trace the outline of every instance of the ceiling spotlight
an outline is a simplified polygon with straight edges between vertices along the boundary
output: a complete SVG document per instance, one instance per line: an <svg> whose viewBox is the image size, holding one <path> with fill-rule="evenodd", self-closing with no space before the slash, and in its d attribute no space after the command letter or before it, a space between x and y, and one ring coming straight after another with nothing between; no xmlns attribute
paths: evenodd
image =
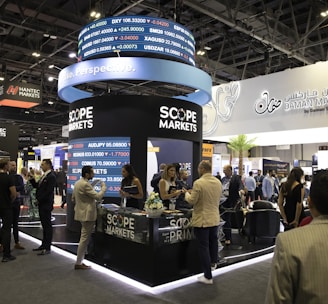
<svg viewBox="0 0 328 304"><path fill-rule="evenodd" d="M53 64L52 64L48 66L49 69L53 69L54 68L61 71L62 69L59 67Z"/></svg>
<svg viewBox="0 0 328 304"><path fill-rule="evenodd" d="M208 51L212 50L212 48L208 46L204 46L204 49Z"/></svg>
<svg viewBox="0 0 328 304"><path fill-rule="evenodd" d="M57 39L57 36L55 35L50 35L50 39L54 39L53 40Z"/></svg>
<svg viewBox="0 0 328 304"><path fill-rule="evenodd" d="M101 14L100 12L95 11L91 11L90 16L91 17L96 19L100 18Z"/></svg>
<svg viewBox="0 0 328 304"><path fill-rule="evenodd" d="M76 53L72 52L71 53L70 52L68 56L70 57L68 58L77 58Z"/></svg>
<svg viewBox="0 0 328 304"><path fill-rule="evenodd" d="M2 76L0 76L0 81L4 81L6 79Z"/></svg>
<svg viewBox="0 0 328 304"><path fill-rule="evenodd" d="M203 50L198 50L197 53L197 55L202 56L206 55L205 54L205 51Z"/></svg>
<svg viewBox="0 0 328 304"><path fill-rule="evenodd" d="M32 56L36 57L40 57L42 55L38 52L34 52L33 51Z"/></svg>
<svg viewBox="0 0 328 304"><path fill-rule="evenodd" d="M49 76L48 79L49 82L52 82L56 79L57 81L57 78L53 77L54 76Z"/></svg>
<svg viewBox="0 0 328 304"><path fill-rule="evenodd" d="M49 106L50 105L53 105L55 103L52 101L48 101Z"/></svg>
<svg viewBox="0 0 328 304"><path fill-rule="evenodd" d="M328 10L327 10L325 11L324 11L320 13L321 17L327 17L328 15Z"/></svg>

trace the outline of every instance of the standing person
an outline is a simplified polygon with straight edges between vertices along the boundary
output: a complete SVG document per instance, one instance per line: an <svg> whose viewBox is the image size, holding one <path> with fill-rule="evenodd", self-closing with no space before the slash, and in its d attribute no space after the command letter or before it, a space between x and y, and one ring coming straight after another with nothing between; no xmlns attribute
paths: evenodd
<svg viewBox="0 0 328 304"><path fill-rule="evenodd" d="M21 245L19 241L19 232L18 225L20 213L21 205L23 205L23 198L25 195L25 189L23 177L21 175L17 174L17 169L16 162L14 161L10 161L9 164L9 174L13 177L15 185L17 196L15 200L14 199L12 207L13 213L13 225L12 223L13 231L13 235L15 243L14 249L26 249Z"/></svg>
<svg viewBox="0 0 328 304"><path fill-rule="evenodd" d="M190 193L192 187L191 187L188 182L189 175L188 170L184 169L180 169L180 180L177 180L177 185L178 189L184 189L189 190ZM188 209L192 206L186 202L185 201L185 196L183 192L177 199L176 204L176 209L183 208L188 208Z"/></svg>
<svg viewBox="0 0 328 304"><path fill-rule="evenodd" d="M304 174L303 170L299 167L294 167L291 171L287 178L287 181L281 185L281 187L278 198L278 204L283 222L285 226L289 228L293 228L297 227L305 216L303 204L304 194L305 193L303 185L304 181Z"/></svg>
<svg viewBox="0 0 328 304"><path fill-rule="evenodd" d="M66 202L66 181L67 177L66 176L66 172L60 167L57 173L56 178L56 182L58 187L59 195L61 198L62 203L61 204L61 208L64 208L64 206Z"/></svg>
<svg viewBox="0 0 328 304"><path fill-rule="evenodd" d="M246 198L245 197L246 205L250 204L249 203L249 201L253 201L255 200L255 196L256 182L254 176L253 178L253 173L251 170L249 173L249 176L246 177L244 182L247 189Z"/></svg>
<svg viewBox="0 0 328 304"><path fill-rule="evenodd" d="M151 182L151 186L153 187L153 191L157 193L159 193L159 182L162 177L162 174L164 170L166 165L165 163L161 163L159 167L159 171L153 175Z"/></svg>
<svg viewBox="0 0 328 304"><path fill-rule="evenodd" d="M313 217L312 222L302 227L278 234L276 241L276 245L274 254L269 282L266 294L265 304L288 303L306 304L309 303L326 303L328 296L327 282L328 280L328 228L328 170L322 170L313 177L308 200L310 211Z"/></svg>
<svg viewBox="0 0 328 304"><path fill-rule="evenodd" d="M182 189L178 190L177 189L177 185L176 180L177 182L176 165L174 164L167 164L165 168L161 179L159 183L159 192L160 196L163 201L163 205L168 208L171 200L175 202L176 200L182 192Z"/></svg>
<svg viewBox="0 0 328 304"><path fill-rule="evenodd" d="M94 227L97 216L97 210L96 206L98 201L102 199L106 191L106 185L102 180L101 185L101 190L98 192L96 192L90 183L89 180L93 179L94 175L94 171L93 167L89 166L84 166L82 169L82 178L75 183L73 192L72 199L75 203L74 211L75 211L74 219L81 222L81 232L80 239L77 252L77 257L76 262L74 268L84 270L92 268L82 263L85 255L92 231Z"/></svg>
<svg viewBox="0 0 328 304"><path fill-rule="evenodd" d="M198 171L200 178L194 182L192 192L190 193L184 188L185 200L193 206L192 220L191 223L194 228L194 233L199 245L199 251L201 264L204 275L198 278L198 281L205 284L213 284L212 274L211 270L216 269L218 258L218 227L220 220L219 208L218 207L222 191L222 186L220 181L214 176L212 174L211 164L206 161L201 161L198 167Z"/></svg>
<svg viewBox="0 0 328 304"><path fill-rule="evenodd" d="M224 208L234 208L238 202L241 198L240 194L244 187L242 183L240 175L232 175L232 165L224 165L223 171L225 175L222 179L222 192L224 197L224 201L220 204ZM225 222L223 227L223 231L225 235L225 245L230 245L232 240L231 225L231 212L226 212L222 214L222 218Z"/></svg>
<svg viewBox="0 0 328 304"><path fill-rule="evenodd" d="M28 210L29 220L32 221L39 220L39 213L36 195L36 189L37 188L33 187L33 183L32 180L38 183L41 177L41 172L38 170L30 170L29 177L29 179L26 184L26 191L28 199Z"/></svg>
<svg viewBox="0 0 328 304"><path fill-rule="evenodd" d="M264 178L262 184L263 199L266 200L271 201L274 194L274 189L275 185L274 184L274 180L272 176L274 173L272 172L274 171L270 169L268 172L268 173Z"/></svg>
<svg viewBox="0 0 328 304"><path fill-rule="evenodd" d="M255 199L256 200L261 199L259 200L263 200L262 186L263 178L264 180L264 175L263 175L261 170L258 170L257 173L258 174L254 177L256 181Z"/></svg>
<svg viewBox="0 0 328 304"><path fill-rule="evenodd" d="M132 207L138 209L142 209L142 207L139 203L139 200L143 198L143 191L141 183L135 172L134 167L130 164L125 164L122 168L122 174L123 178L121 182L121 185L120 194L123 199L126 198L126 207ZM134 190L136 191L128 192L128 188L132 187L131 186L136 189Z"/></svg>
<svg viewBox="0 0 328 304"><path fill-rule="evenodd" d="M43 174L38 183L33 179L30 180L36 189L36 195L39 212L40 221L43 229L43 233L42 244L38 248L34 248L33 251L40 251L37 255L45 255L51 253L51 246L53 231L51 220L51 213L53 209L54 199L54 189L56 185L56 176L52 169L53 169L51 159L44 159L41 163L41 167Z"/></svg>
<svg viewBox="0 0 328 304"><path fill-rule="evenodd" d="M3 249L3 255L2 262L6 262L11 261L17 259L11 253L10 245L11 241L11 230L13 213L12 208L12 203L16 198L17 194L14 180L12 176L8 175L9 165L9 160L0 160L0 216L2 221L1 236L2 237L1 242Z"/></svg>

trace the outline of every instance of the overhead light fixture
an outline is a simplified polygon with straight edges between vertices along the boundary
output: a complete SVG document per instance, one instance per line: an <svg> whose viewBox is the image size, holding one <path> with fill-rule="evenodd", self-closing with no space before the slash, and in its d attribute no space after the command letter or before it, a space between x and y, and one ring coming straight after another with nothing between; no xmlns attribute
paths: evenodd
<svg viewBox="0 0 328 304"><path fill-rule="evenodd" d="M36 57L40 57L42 55L40 53L35 51L35 52L32 53L32 56Z"/></svg>
<svg viewBox="0 0 328 304"><path fill-rule="evenodd" d="M54 102L49 100L48 103L49 105L53 105L54 103Z"/></svg>
<svg viewBox="0 0 328 304"><path fill-rule="evenodd" d="M6 79L2 76L0 76L0 81L4 81Z"/></svg>
<svg viewBox="0 0 328 304"><path fill-rule="evenodd" d="M212 50L212 48L208 46L204 46L204 49L208 51Z"/></svg>
<svg viewBox="0 0 328 304"><path fill-rule="evenodd" d="M58 79L52 76L49 76L48 79L49 82L54 82L52 81L56 80Z"/></svg>
<svg viewBox="0 0 328 304"><path fill-rule="evenodd" d="M75 52L70 52L72 53L69 53L68 57L69 55L69 58L77 58L77 57Z"/></svg>
<svg viewBox="0 0 328 304"><path fill-rule="evenodd" d="M53 39L54 40L58 38L56 37L58 36L47 33L44 33L43 36L43 37Z"/></svg>
<svg viewBox="0 0 328 304"><path fill-rule="evenodd" d="M323 11L320 13L321 17L327 17L328 15L328 10L324 11Z"/></svg>
<svg viewBox="0 0 328 304"><path fill-rule="evenodd" d="M62 69L59 67L53 64L52 64L47 67L50 69L54 69L54 68L61 71Z"/></svg>
<svg viewBox="0 0 328 304"><path fill-rule="evenodd" d="M205 51L203 50L198 50L197 53L197 55L202 56L206 55L205 54Z"/></svg>
<svg viewBox="0 0 328 304"><path fill-rule="evenodd" d="M90 17L96 19L100 18L101 17L101 13L94 10L90 12Z"/></svg>

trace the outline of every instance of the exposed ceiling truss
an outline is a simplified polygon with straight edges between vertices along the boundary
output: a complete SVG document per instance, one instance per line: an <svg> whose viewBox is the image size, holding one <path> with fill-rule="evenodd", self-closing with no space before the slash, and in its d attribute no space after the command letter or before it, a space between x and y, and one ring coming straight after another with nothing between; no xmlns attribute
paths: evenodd
<svg viewBox="0 0 328 304"><path fill-rule="evenodd" d="M89 17L90 10L96 8L101 12L103 17L126 15L143 15L170 19L180 23L192 31L197 43L196 49L207 49L204 56L196 56L196 65L211 76L214 85L222 83L254 77L327 60L328 26L328 17L321 17L320 13L328 9L327 1L313 0L219 0L104 0L100 1L84 0L0 0L0 72L8 79L28 82L42 85L43 101L39 106L27 110L2 106L0 110L0 121L19 125L21 136L32 136L36 140L30 144L47 144L53 141L65 141L61 136L61 127L67 124L68 105L57 97L57 82L48 82L48 76L57 77L58 69L49 70L48 66L52 64L59 68L63 68L74 63L74 59L69 58L68 53L77 51L77 37L82 27L92 21ZM156 83L141 83L122 81L108 83L93 83L83 87L96 95L110 92L114 94L136 94L172 96L178 93L188 93L188 89L169 85L160 85ZM38 59L31 55L35 51L39 51L41 55Z"/></svg>

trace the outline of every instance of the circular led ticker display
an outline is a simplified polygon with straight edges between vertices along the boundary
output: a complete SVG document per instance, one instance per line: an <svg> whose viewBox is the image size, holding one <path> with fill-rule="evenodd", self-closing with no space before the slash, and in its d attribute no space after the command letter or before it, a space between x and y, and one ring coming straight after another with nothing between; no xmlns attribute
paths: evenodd
<svg viewBox="0 0 328 304"><path fill-rule="evenodd" d="M142 16L120 16L98 20L85 26L79 35L78 42L78 57L80 61L107 56L107 57L124 55L125 53L129 56L137 56L161 58L171 58L195 66L195 41L191 32L180 24L165 19Z"/></svg>

